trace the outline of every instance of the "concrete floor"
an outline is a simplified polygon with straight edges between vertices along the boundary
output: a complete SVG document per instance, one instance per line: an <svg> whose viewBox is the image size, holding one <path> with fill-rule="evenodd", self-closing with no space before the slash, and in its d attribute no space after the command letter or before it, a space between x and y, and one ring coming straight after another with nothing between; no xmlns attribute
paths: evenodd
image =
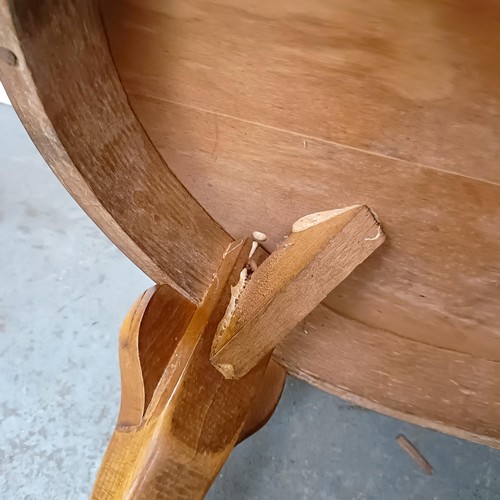
<svg viewBox="0 0 500 500"><path fill-rule="evenodd" d="M101 234L65 191L39 156L11 108L0 104L0 267L2 274L0 289L0 499L86 499L89 493L117 415L120 394L117 344L119 324L136 297L152 283ZM500 499L500 452L417 427L356 407L289 377L281 402L269 425L236 449L207 497L212 500L279 499L395 500ZM401 432L414 442L434 467L435 474L427 477L397 444L395 438Z"/></svg>

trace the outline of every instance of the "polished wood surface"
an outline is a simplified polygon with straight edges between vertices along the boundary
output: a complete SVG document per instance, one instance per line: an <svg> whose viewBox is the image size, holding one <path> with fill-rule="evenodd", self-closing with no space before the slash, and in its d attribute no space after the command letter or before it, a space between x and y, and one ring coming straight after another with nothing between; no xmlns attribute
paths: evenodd
<svg viewBox="0 0 500 500"><path fill-rule="evenodd" d="M285 386L286 378L286 370L278 363L274 359L270 359L260 384L257 390L254 401L248 412L244 425L238 437L238 444L262 428L269 420L272 416L278 404Z"/></svg>
<svg viewBox="0 0 500 500"><path fill-rule="evenodd" d="M140 425L147 409L152 400L154 392L162 376L195 312L196 308L192 303L168 286L160 286L146 291L137 301L128 313L120 330L119 349L121 373L121 389L122 393L120 413L118 420L122 427L134 426Z"/></svg>
<svg viewBox="0 0 500 500"><path fill-rule="evenodd" d="M236 443L257 430L269 419L280 397L285 379L284 370L274 362L269 368L269 355L240 380L227 380L210 364L209 357L213 337L229 300L231 286L237 282L241 271L247 263L251 243L238 242L229 248L203 303L197 309L176 291L165 285L158 286L145 292L133 307L125 320L120 333L120 363L122 375L122 404L118 423L99 471L93 494L93 499L180 499L192 500L203 498ZM153 387L153 394L144 404L143 414L139 420L131 421L130 415L137 407L137 395L148 394L148 387Z"/></svg>

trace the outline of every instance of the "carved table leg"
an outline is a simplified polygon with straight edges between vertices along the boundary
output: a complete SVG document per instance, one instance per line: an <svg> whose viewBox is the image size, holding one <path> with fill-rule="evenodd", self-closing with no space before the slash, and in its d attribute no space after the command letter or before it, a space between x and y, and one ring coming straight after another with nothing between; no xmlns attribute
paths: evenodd
<svg viewBox="0 0 500 500"><path fill-rule="evenodd" d="M269 355L240 380L227 380L214 368L209 359L214 335L229 300L230 286L238 281L239 273L246 263L250 243L239 242L231 247L205 300L199 308L168 286L158 286L146 291L132 308L123 325L120 336L120 362L122 373L122 403L118 423L100 469L93 493L95 499L124 498L143 499L194 499L203 497L236 444L262 426L272 413L278 401L285 379L285 371L274 362L269 363Z"/></svg>

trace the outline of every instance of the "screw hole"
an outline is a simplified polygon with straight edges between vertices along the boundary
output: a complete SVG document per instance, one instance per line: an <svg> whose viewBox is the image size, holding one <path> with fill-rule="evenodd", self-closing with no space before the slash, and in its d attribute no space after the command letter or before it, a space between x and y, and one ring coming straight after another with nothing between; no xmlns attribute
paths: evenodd
<svg viewBox="0 0 500 500"><path fill-rule="evenodd" d="M1 60L10 66L16 66L18 63L18 59L16 55L10 50L4 47L0 47L0 60Z"/></svg>

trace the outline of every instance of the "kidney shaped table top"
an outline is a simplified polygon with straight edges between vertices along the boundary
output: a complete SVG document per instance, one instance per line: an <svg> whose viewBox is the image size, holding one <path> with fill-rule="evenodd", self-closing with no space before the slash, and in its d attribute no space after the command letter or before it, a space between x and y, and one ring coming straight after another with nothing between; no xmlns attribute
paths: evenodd
<svg viewBox="0 0 500 500"><path fill-rule="evenodd" d="M266 233L268 252L286 235L293 221L308 213L354 204L369 204L384 223L387 242L349 277L279 345L273 356L288 372L324 390L386 414L495 447L500 445L500 68L500 2L418 2L323 0L236 1L232 0L111 0L93 1L51 0L45 2L0 0L0 68L2 81L31 137L63 184L112 241L157 283L169 285L194 304L201 304L228 244L257 230Z"/></svg>

